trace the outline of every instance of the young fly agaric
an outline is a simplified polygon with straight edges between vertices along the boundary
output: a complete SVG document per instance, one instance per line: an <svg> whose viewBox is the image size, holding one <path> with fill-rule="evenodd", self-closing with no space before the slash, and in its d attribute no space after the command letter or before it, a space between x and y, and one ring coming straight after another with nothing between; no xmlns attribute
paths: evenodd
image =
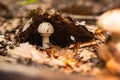
<svg viewBox="0 0 120 80"><path fill-rule="evenodd" d="M51 23L47 22L44 22L40 24L38 28L38 34L39 32L42 37L42 45L44 49L49 48L47 44L48 42L49 44L49 38L52 34L53 32L54 34L54 29Z"/></svg>

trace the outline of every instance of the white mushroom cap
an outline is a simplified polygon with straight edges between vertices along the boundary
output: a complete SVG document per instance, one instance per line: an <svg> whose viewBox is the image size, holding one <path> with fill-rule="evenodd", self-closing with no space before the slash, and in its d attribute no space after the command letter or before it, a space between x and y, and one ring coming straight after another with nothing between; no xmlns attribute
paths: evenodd
<svg viewBox="0 0 120 80"><path fill-rule="evenodd" d="M112 33L113 34L119 34L120 36L120 9L113 9L115 10L110 10L104 13L98 18L97 25L101 28Z"/></svg>
<svg viewBox="0 0 120 80"><path fill-rule="evenodd" d="M54 29L51 23L47 22L44 22L40 24L38 28L38 32L42 34L43 33L47 34L52 33L54 33Z"/></svg>

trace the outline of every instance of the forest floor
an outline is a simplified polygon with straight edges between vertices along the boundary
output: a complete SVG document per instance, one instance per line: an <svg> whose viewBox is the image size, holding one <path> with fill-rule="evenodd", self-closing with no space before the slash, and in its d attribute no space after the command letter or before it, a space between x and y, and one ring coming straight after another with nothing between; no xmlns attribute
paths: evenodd
<svg viewBox="0 0 120 80"><path fill-rule="evenodd" d="M4 1L0 1L0 80L66 80L107 80L105 79L112 80L119 80L119 75L120 73L118 68L120 65L118 65L117 70L119 71L114 71L113 66L112 68L110 64L110 68L106 67L107 61L106 59L109 57L109 49L106 50L106 47L110 47L114 48L113 44L109 44L105 41L109 40L110 35L109 32L102 30L97 27L96 22L99 16L106 11L111 9L120 8L120 0L115 0L117 1L113 3L114 0L108 0L110 1L103 0L99 1L99 0L88 1L90 0L83 1L85 0L70 0L72 1L66 0L27 0L23 1L17 0L2 0ZM46 21L51 22L54 26L58 26L53 28L57 29L56 30L52 39L51 40L52 44L48 44L50 48L46 49L43 49L38 39L42 39L39 37L38 32L34 32L39 27L37 27L40 23ZM64 33L65 30L69 32L70 30L70 36L67 32L64 37L61 31ZM57 12L54 14L51 13L49 15L50 9L54 9L52 10ZM79 35L79 27L77 30L76 27L80 25L80 31L83 35ZM32 24L28 21L32 18L33 19ZM53 18L46 18L46 16L53 16ZM61 42L62 40L65 41L65 45ZM66 27L60 29L61 25L62 26ZM37 7L42 9L38 9L38 13L37 11ZM43 9L43 13L39 11ZM108 51L108 55L104 54L105 52L107 53ZM67 39L68 36L71 40ZM85 20L86 24L83 24ZM35 26L35 28L32 27ZM112 41L109 42L112 43ZM73 28L70 27L72 26ZM33 34L32 36L30 35ZM72 40L73 42L70 41Z"/></svg>

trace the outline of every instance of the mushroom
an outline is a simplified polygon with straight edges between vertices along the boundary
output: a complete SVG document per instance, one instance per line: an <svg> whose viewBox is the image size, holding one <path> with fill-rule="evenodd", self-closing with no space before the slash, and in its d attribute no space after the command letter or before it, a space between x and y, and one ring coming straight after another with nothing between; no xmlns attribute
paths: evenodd
<svg viewBox="0 0 120 80"><path fill-rule="evenodd" d="M100 58L104 60L106 64L105 65L108 70L114 74L118 74L119 76L120 72L120 58L119 60L120 54L120 9L112 9L114 10L110 10L102 14L98 19L97 23L98 27L99 27L107 31L111 32L112 40L112 42L111 40L108 44L107 42L108 46L105 45L100 47L98 52L99 52L98 54Z"/></svg>
<svg viewBox="0 0 120 80"><path fill-rule="evenodd" d="M46 44L49 43L49 38L52 34L53 32L54 34L54 29L51 23L47 22L44 22L40 24L38 28L38 34L39 32L42 37L42 47L45 49L50 47Z"/></svg>
<svg viewBox="0 0 120 80"><path fill-rule="evenodd" d="M120 9L112 9L114 10L110 10L102 14L98 19L97 23L98 27L99 27L107 31L111 32L112 36L115 40L120 41Z"/></svg>

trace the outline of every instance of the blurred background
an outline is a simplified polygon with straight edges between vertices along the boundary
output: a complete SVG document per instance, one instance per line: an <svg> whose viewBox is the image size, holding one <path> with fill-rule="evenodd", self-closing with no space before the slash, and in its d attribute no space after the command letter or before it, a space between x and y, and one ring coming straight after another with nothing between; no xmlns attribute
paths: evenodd
<svg viewBox="0 0 120 80"><path fill-rule="evenodd" d="M10 26L14 26L14 28L18 25L22 23L25 19L27 16L28 11L32 9L41 8L45 10L48 9L56 9L54 10L59 11L68 16L70 15L73 18L75 18L79 20L79 21L83 21L85 20L87 24L95 24L96 20L97 17L103 13L108 10L119 8L120 8L120 0L0 0L0 34L4 34L7 30L6 29L7 27L8 31L12 31L8 28L10 28L9 26ZM12 21L8 21L11 19L12 19ZM9 25L8 27L8 23ZM7 21L7 24L6 23ZM12 24L14 25L11 25Z"/></svg>
<svg viewBox="0 0 120 80"><path fill-rule="evenodd" d="M25 16L27 11L31 9L40 8L47 9L52 8L60 11L66 13L80 15L99 15L105 11L112 9L119 8L120 8L120 0L0 0L0 16L3 17L21 17Z"/></svg>

